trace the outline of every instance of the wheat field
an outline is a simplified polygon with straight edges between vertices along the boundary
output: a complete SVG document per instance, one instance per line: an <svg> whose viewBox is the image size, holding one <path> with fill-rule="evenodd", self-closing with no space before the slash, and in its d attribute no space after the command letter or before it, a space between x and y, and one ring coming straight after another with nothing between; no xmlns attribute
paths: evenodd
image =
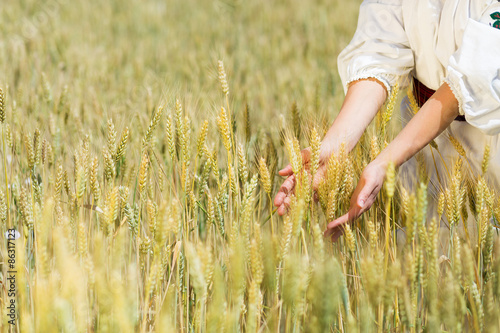
<svg viewBox="0 0 500 333"><path fill-rule="evenodd" d="M399 181L398 170L391 170L373 208L344 230L344 236L334 243L322 236L328 222L346 212L360 172L400 131L399 100L413 94L405 88L393 94L351 153L343 150L328 160L326 175L315 194L309 180L319 167L317 158L303 168L300 151L308 146L316 157L322 137L337 113L345 95L337 73L336 57L354 34L360 0L353 1L133 0L88 1L80 0L22 0L0 3L0 165L0 299L2 332L473 332L500 331L500 245L495 241L500 210L499 191L485 180L490 147L486 147L482 170L471 172L460 142L453 138L458 153L438 194L429 192L425 168L420 164L412 188ZM280 217L271 203L283 180L276 172L290 162L298 180L288 214ZM432 144L437 157L440 147Z"/></svg>

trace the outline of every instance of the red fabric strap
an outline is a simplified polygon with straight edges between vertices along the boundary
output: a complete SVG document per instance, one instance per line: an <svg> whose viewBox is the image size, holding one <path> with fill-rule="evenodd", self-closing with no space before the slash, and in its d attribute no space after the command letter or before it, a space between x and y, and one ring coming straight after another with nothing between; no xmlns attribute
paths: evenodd
<svg viewBox="0 0 500 333"><path fill-rule="evenodd" d="M435 92L436 91L429 88L423 84L417 79L413 78L413 89L416 100L419 107L422 107L425 103ZM465 117L462 115L460 115L455 118L456 121L466 121Z"/></svg>
<svg viewBox="0 0 500 333"><path fill-rule="evenodd" d="M414 94L419 107L422 107L425 103L435 92L436 91L429 88L420 82L418 79L414 78L413 82L414 86Z"/></svg>

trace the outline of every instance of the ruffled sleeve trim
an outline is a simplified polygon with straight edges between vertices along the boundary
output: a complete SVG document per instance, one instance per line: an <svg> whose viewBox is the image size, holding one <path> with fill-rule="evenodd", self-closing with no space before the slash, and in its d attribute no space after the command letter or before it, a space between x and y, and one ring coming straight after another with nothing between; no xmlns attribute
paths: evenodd
<svg viewBox="0 0 500 333"><path fill-rule="evenodd" d="M363 73L365 74L359 74L352 77L346 82L346 91L350 84L352 83L360 80L371 79L375 79L375 80L380 82L385 88L389 97L390 93L391 95L392 87L387 79L379 75L376 75L368 73Z"/></svg>
<svg viewBox="0 0 500 333"><path fill-rule="evenodd" d="M445 83L449 86L454 96L458 102L459 108L459 114L461 115L465 115L465 113L463 107L463 103L462 96L460 92L461 91L453 81L449 76L442 81Z"/></svg>

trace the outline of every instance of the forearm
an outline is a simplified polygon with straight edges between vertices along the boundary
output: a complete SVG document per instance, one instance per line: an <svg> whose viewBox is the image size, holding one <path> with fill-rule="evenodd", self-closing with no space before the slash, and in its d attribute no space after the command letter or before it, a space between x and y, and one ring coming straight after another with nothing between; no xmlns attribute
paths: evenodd
<svg viewBox="0 0 500 333"><path fill-rule="evenodd" d="M381 163L386 166L391 160L398 167L413 156L441 133L448 127L458 114L458 102L447 84L443 84L436 92L423 106L420 110L404 128L398 135L375 160L376 163Z"/></svg>
<svg viewBox="0 0 500 333"><path fill-rule="evenodd" d="M344 102L338 115L323 139L320 158L327 159L332 153L336 152L342 143L346 143L346 149L349 151L354 147L367 127L373 119L387 98L387 93L384 86L378 81L371 79L366 79L352 83L349 87Z"/></svg>

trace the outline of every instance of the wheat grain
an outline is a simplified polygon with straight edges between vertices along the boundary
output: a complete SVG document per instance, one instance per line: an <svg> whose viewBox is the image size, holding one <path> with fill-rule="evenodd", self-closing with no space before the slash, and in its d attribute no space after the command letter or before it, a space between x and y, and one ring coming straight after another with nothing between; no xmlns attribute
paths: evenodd
<svg viewBox="0 0 500 333"><path fill-rule="evenodd" d="M142 145L143 151L150 144L154 130L155 130L159 123L163 114L164 105L160 105L156 110L145 134L142 141ZM116 150L109 150L114 152Z"/></svg>
<svg viewBox="0 0 500 333"><path fill-rule="evenodd" d="M248 143L250 142L251 138L251 129L250 112L248 102L245 106L243 116L244 122L245 138L245 142Z"/></svg>
<svg viewBox="0 0 500 333"><path fill-rule="evenodd" d="M460 142L454 136L450 135L449 138L450 141L453 146L459 155L463 157L466 157L466 154L465 150Z"/></svg>
<svg viewBox="0 0 500 333"><path fill-rule="evenodd" d="M344 233L346 241L348 247L351 252L354 252L356 248L356 242L354 234L349 224L347 223L344 227Z"/></svg>
<svg viewBox="0 0 500 333"><path fill-rule="evenodd" d="M0 88L0 123L4 124L6 117L5 110L5 106L4 99L5 99L3 90L4 89Z"/></svg>
<svg viewBox="0 0 500 333"><path fill-rule="evenodd" d="M165 138L169 153L172 160L174 160L175 156L176 149L175 140L175 134L172 115L170 114L167 116L165 128L166 126L166 134Z"/></svg>
<svg viewBox="0 0 500 333"><path fill-rule="evenodd" d="M91 164L90 171L90 185L92 193L94 198L94 202L97 203L99 202L101 193L98 178L98 158L94 157Z"/></svg>
<svg viewBox="0 0 500 333"><path fill-rule="evenodd" d="M218 116L217 119L217 123L220 135L221 135L223 143L225 148L228 153L231 151L231 137L229 123L228 116L226 110L222 107L221 106L221 111Z"/></svg>
<svg viewBox="0 0 500 333"><path fill-rule="evenodd" d="M208 122L206 119L202 124L197 142L197 153L200 158L203 155L207 156L208 154L208 149L206 146L206 140L208 129Z"/></svg>
<svg viewBox="0 0 500 333"><path fill-rule="evenodd" d="M302 156L300 150L300 146L298 140L295 138L291 138L293 139L288 139L286 143L287 150L292 167L292 171L296 174L299 174L302 168Z"/></svg>
<svg viewBox="0 0 500 333"><path fill-rule="evenodd" d="M311 151L310 168L311 176L314 178L319 167L320 152L321 144L321 140L316 128L314 126L311 132L310 141Z"/></svg>
<svg viewBox="0 0 500 333"><path fill-rule="evenodd" d="M408 98L411 111L415 114L419 111L420 108L419 107L417 101L413 92L412 88L408 88L407 93Z"/></svg>
<svg viewBox="0 0 500 333"><path fill-rule="evenodd" d="M0 219L3 225L5 225L7 221L7 207L5 195L3 191L1 189L0 192Z"/></svg>
<svg viewBox="0 0 500 333"><path fill-rule="evenodd" d="M15 148L14 147L14 141L12 132L9 124L7 123L6 123L4 128L5 130L5 134L7 146L11 149Z"/></svg>
<svg viewBox="0 0 500 333"><path fill-rule="evenodd" d="M129 131L128 127L125 127L124 132L123 130L122 135L116 151L115 157L115 161L118 162L120 161L125 154L126 149L129 136Z"/></svg>
<svg viewBox="0 0 500 333"><path fill-rule="evenodd" d="M259 161L259 169L260 179L265 192L270 196L271 194L272 187L271 180L268 168L267 167L266 162L262 156Z"/></svg>
<svg viewBox="0 0 500 333"><path fill-rule="evenodd" d="M140 166L139 173L139 182L138 180L139 186L139 191L141 199L141 200L145 200L146 191L145 193L145 191L148 179L149 163L149 159L147 154L143 154L143 155Z"/></svg>
<svg viewBox="0 0 500 333"><path fill-rule="evenodd" d="M486 145L485 148L483 156L483 158L481 166L482 175L484 175L487 173L490 159L490 145Z"/></svg>
<svg viewBox="0 0 500 333"><path fill-rule="evenodd" d="M24 141L27 154L28 164L29 169L33 169L35 165L35 153L34 149L31 135L27 134L25 134Z"/></svg>
<svg viewBox="0 0 500 333"><path fill-rule="evenodd" d="M104 173L106 181L106 182L110 183L115 179L116 175L116 171L115 160L113 156L109 150L105 147L103 147L103 155L105 168L104 166Z"/></svg>
<svg viewBox="0 0 500 333"><path fill-rule="evenodd" d="M108 119L107 126L107 147L108 151L111 155L112 158L115 159L116 149L116 138L117 134L112 119Z"/></svg>
<svg viewBox="0 0 500 333"><path fill-rule="evenodd" d="M300 138L301 136L301 118L299 110L296 102L294 101L292 104L290 111L291 115L294 133L294 137Z"/></svg>
<svg viewBox="0 0 500 333"><path fill-rule="evenodd" d="M219 79L221 86L221 87L223 94L227 96L229 93L229 88L228 86L226 74L223 63L220 59L218 62L218 71Z"/></svg>
<svg viewBox="0 0 500 333"><path fill-rule="evenodd" d="M246 155L243 147L240 143L238 146L237 152L238 158L238 175L241 183L244 184L248 179L248 168Z"/></svg>

